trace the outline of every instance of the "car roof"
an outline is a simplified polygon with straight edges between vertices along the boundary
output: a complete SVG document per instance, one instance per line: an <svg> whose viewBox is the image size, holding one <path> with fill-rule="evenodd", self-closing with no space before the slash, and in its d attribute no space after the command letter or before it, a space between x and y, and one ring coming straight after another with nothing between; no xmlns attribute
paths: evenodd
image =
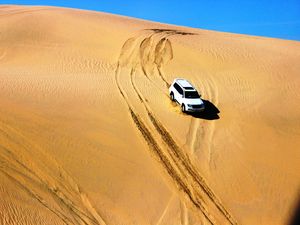
<svg viewBox="0 0 300 225"><path fill-rule="evenodd" d="M177 78L176 80L176 84L177 83L182 87L187 90L194 90L196 89L192 86L191 82L190 84L187 80L181 78Z"/></svg>

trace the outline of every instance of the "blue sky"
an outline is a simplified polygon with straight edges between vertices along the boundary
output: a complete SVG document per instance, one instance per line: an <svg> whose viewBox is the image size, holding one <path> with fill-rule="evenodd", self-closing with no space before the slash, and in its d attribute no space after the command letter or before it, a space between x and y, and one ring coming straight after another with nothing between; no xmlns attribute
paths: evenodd
<svg viewBox="0 0 300 225"><path fill-rule="evenodd" d="M34 0L4 1L0 0L0 4L13 4L46 5L59 6L86 9L106 12L140 18L154 21L206 29L271 37L275 37L280 38L300 41L300 0L205 0L103 0L93 1L89 0L73 1L60 1L48 0L42 1Z"/></svg>

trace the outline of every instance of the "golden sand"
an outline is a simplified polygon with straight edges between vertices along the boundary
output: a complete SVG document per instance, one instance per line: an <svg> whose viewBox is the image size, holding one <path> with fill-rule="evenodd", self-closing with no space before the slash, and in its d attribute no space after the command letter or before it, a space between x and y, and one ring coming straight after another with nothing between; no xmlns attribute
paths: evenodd
<svg viewBox="0 0 300 225"><path fill-rule="evenodd" d="M167 25L97 12L51 7L30 7L1 5L0 13L0 224L219 224L247 224L288 224L298 200L300 183L300 75L300 42L225 33ZM169 101L168 86L176 77L184 77L195 85L206 101L208 110L200 116L187 115L180 112L180 108Z"/></svg>

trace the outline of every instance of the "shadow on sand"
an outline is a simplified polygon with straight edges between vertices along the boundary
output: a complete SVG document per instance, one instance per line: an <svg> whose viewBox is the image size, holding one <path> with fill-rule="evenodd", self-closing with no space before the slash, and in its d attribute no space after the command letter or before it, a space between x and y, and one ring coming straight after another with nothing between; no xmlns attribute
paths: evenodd
<svg viewBox="0 0 300 225"><path fill-rule="evenodd" d="M194 116L192 117L208 120L216 120L220 118L218 114L220 113L219 109L212 103L210 101L202 99L204 103L205 107L205 109L203 112L195 113L190 113L192 112L186 113L189 115Z"/></svg>
<svg viewBox="0 0 300 225"><path fill-rule="evenodd" d="M298 203L295 208L291 219L289 225L299 225L300 223L300 195L299 198Z"/></svg>

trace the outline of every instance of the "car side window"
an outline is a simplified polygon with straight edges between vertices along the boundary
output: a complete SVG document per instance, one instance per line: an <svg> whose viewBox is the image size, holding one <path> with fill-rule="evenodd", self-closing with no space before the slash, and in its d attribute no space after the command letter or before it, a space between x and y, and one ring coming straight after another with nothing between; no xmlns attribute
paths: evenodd
<svg viewBox="0 0 300 225"><path fill-rule="evenodd" d="M183 92L183 91L177 83L176 84L175 82L174 87L182 96Z"/></svg>

